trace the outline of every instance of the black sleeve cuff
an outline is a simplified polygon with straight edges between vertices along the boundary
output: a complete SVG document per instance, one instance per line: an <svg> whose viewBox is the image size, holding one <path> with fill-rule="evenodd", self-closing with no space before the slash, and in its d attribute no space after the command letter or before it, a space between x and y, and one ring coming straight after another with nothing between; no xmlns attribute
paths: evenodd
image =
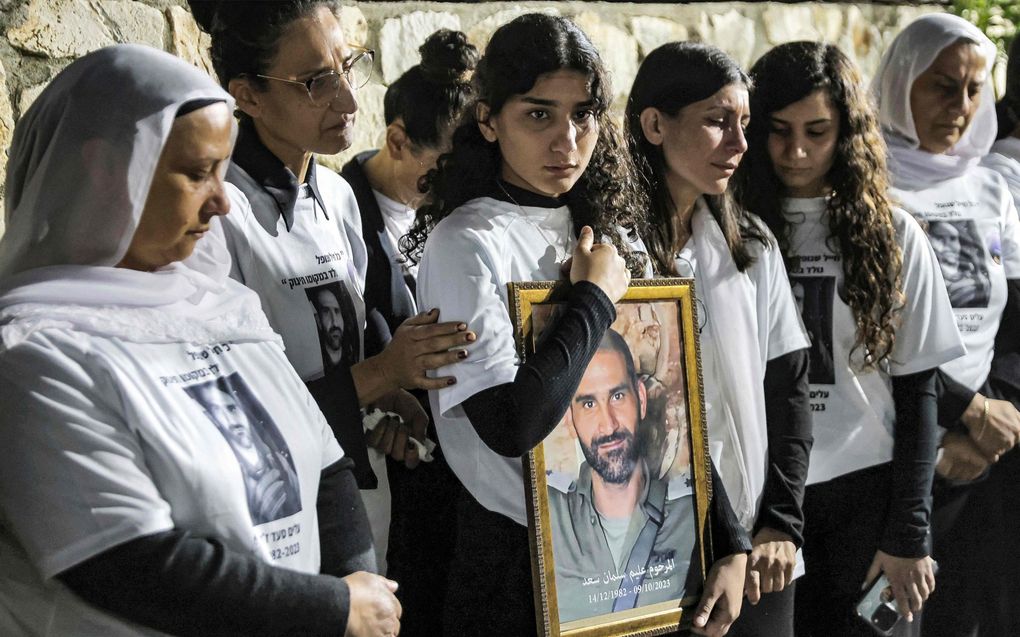
<svg viewBox="0 0 1020 637"><path fill-rule="evenodd" d="M940 426L946 429L952 429L958 424L963 414L974 398L976 392L958 382L945 372L940 369L936 372L935 387L938 403L938 410L937 419Z"/></svg>

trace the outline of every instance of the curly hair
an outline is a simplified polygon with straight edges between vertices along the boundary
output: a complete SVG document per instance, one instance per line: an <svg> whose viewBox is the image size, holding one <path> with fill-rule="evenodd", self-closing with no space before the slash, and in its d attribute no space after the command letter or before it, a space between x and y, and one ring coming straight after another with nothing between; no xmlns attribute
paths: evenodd
<svg viewBox="0 0 1020 637"><path fill-rule="evenodd" d="M677 248L673 218L677 213L667 185L667 168L662 146L651 143L644 135L640 119L645 109L654 108L671 117L676 117L688 105L709 98L729 84L750 85L750 80L736 62L719 49L709 45L684 42L676 42L663 45L651 52L644 60L635 78L626 107L626 117L629 148L650 201L649 230L645 237L656 271L661 274L678 275L674 258ZM737 207L728 192L718 195L705 195L704 199L722 231L733 259L739 270L743 271L754 261L746 242L754 239L766 246L769 242L766 234Z"/></svg>
<svg viewBox="0 0 1020 637"><path fill-rule="evenodd" d="M873 368L890 357L894 344L899 312L903 305L901 276L902 254L894 229L885 158L885 147L876 115L856 66L836 46L813 42L792 42L775 47L755 63L750 73L754 84L751 96L752 120L748 130L749 151L736 176L736 195L743 207L761 217L777 237L789 270L800 265L789 253L792 229L782 212L785 189L773 168L768 149L772 114L818 91L824 91L839 114L839 130L833 162L826 178L832 190L827 200L828 226L827 245L842 257L845 299L856 320L856 339L850 355L863 347L863 369Z"/></svg>
<svg viewBox="0 0 1020 637"><path fill-rule="evenodd" d="M642 233L646 204L628 154L608 111L612 96L608 76L598 52L583 31L569 19L541 14L526 14L499 28L491 38L474 74L475 100L465 110L452 136L451 150L439 158L436 168L427 174L425 181L429 189L425 204L418 208L413 226L401 241L401 249L410 261L419 262L428 235L439 222L464 203L491 193L501 172L503 160L498 142L489 142L481 135L476 107L480 102L487 106L491 117L499 114L509 99L528 92L542 75L564 69L578 71L586 76L599 133L590 162L581 176L564 198L570 208L575 234L585 225L591 226L596 237L609 236L635 276L643 273L644 255L632 251L620 235L621 226L631 233Z"/></svg>

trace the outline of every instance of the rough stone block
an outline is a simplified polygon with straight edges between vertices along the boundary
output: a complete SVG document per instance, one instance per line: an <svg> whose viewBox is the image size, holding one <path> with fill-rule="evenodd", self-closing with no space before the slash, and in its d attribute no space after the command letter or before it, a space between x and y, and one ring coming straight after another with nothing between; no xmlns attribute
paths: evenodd
<svg viewBox="0 0 1020 637"><path fill-rule="evenodd" d="M211 38L201 30L190 12L179 6L170 6L165 13L170 25L170 52L182 58L195 66L204 70L215 77L209 51L211 44Z"/></svg>
<svg viewBox="0 0 1020 637"><path fill-rule="evenodd" d="M735 9L731 9L725 13L703 14L698 30L702 37L704 42L715 45L730 55L744 68L748 68L753 60L756 40L756 26L754 20L744 15Z"/></svg>
<svg viewBox="0 0 1020 637"><path fill-rule="evenodd" d="M368 23L361 9L355 6L351 6L347 5L342 7L340 11L340 21L344 36L348 44L365 46L368 41Z"/></svg>
<svg viewBox="0 0 1020 637"><path fill-rule="evenodd" d="M120 0L99 0L93 2L93 6L99 14L105 17L115 39L120 42L143 44L156 48L163 49L165 40L166 22L162 14L159 10L139 2Z"/></svg>
<svg viewBox="0 0 1020 637"><path fill-rule="evenodd" d="M800 40L818 40L820 35L814 23L811 7L796 5L772 5L765 9L761 15L763 25L766 37L769 43L773 45Z"/></svg>
<svg viewBox="0 0 1020 637"><path fill-rule="evenodd" d="M406 70L420 61L420 56L417 50L429 35L441 28L460 30L460 20L458 16L447 12L430 12L416 11L409 14L385 20L379 34L378 54L380 59L383 81L387 84L393 83Z"/></svg>
<svg viewBox="0 0 1020 637"><path fill-rule="evenodd" d="M26 52L55 58L80 57L91 51L116 43L114 38L92 6L84 0L31 0L24 21L8 29L7 36L13 46Z"/></svg>
<svg viewBox="0 0 1020 637"><path fill-rule="evenodd" d="M628 92L638 68L638 53L636 41L623 29L603 22L598 14L591 12L584 12L574 17L574 21L584 30L598 50L611 75L614 94L622 94Z"/></svg>
<svg viewBox="0 0 1020 637"><path fill-rule="evenodd" d="M15 123L11 100L9 96L6 70L0 61L0 175L6 175L6 167L8 159L8 150L12 139ZM3 208L0 206L0 234L2 234L3 224ZM0 198L3 194L4 184L0 180Z"/></svg>
<svg viewBox="0 0 1020 637"><path fill-rule="evenodd" d="M674 21L662 18L646 16L638 16L631 20L631 30L638 45L639 52L642 58L648 55L651 51L668 42L688 40L689 34L687 27Z"/></svg>

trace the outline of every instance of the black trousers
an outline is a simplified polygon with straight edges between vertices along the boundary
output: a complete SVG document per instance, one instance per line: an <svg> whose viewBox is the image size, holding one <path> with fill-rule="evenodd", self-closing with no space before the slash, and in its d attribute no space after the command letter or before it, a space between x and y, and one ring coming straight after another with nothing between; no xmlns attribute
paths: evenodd
<svg viewBox="0 0 1020 637"><path fill-rule="evenodd" d="M757 605L751 605L745 597L742 605L741 614L728 633L728 637L794 637L794 613L796 582L792 582L781 592L764 594Z"/></svg>
<svg viewBox="0 0 1020 637"><path fill-rule="evenodd" d="M805 521L805 543L803 547L806 574L797 581L795 597L795 630L797 637L875 637L873 630L855 615L855 607L862 594L861 587L876 553L887 518L891 480L891 464L887 463L847 474L826 482L810 485L806 489L804 505Z"/></svg>
<svg viewBox="0 0 1020 637"><path fill-rule="evenodd" d="M392 501L392 511L387 555L388 577L400 583L396 594L402 606L401 635L405 637L436 637L443 634L443 611L448 583L448 572L452 561L456 537L456 505L463 488L449 467L441 453L437 452L434 462L420 464L414 469L408 469L402 464L388 459L387 465Z"/></svg>
<svg viewBox="0 0 1020 637"><path fill-rule="evenodd" d="M466 490L462 490L457 502L457 535L444 611L444 635L451 637L530 637L538 634L533 593L528 529L502 515L485 509Z"/></svg>
<svg viewBox="0 0 1020 637"><path fill-rule="evenodd" d="M937 478L934 494L934 558L940 563L935 592L926 606L923 617L923 637L999 637L1020 635L1020 542L1020 451L1015 449L1002 457L984 481L956 486Z"/></svg>

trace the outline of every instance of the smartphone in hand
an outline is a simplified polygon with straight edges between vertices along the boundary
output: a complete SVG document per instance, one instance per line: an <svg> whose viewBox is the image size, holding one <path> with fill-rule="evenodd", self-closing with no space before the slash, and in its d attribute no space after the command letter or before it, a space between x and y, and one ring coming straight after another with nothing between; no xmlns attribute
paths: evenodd
<svg viewBox="0 0 1020 637"><path fill-rule="evenodd" d="M896 605L891 586L884 572L875 580L867 590L856 607L856 614L875 631L880 635L891 636L895 625L903 618Z"/></svg>
<svg viewBox="0 0 1020 637"><path fill-rule="evenodd" d="M902 618L895 600L890 582L883 572L868 588L855 608L858 617L867 624L880 635L887 637L891 636L896 625ZM938 564L933 562L933 572L938 573Z"/></svg>

